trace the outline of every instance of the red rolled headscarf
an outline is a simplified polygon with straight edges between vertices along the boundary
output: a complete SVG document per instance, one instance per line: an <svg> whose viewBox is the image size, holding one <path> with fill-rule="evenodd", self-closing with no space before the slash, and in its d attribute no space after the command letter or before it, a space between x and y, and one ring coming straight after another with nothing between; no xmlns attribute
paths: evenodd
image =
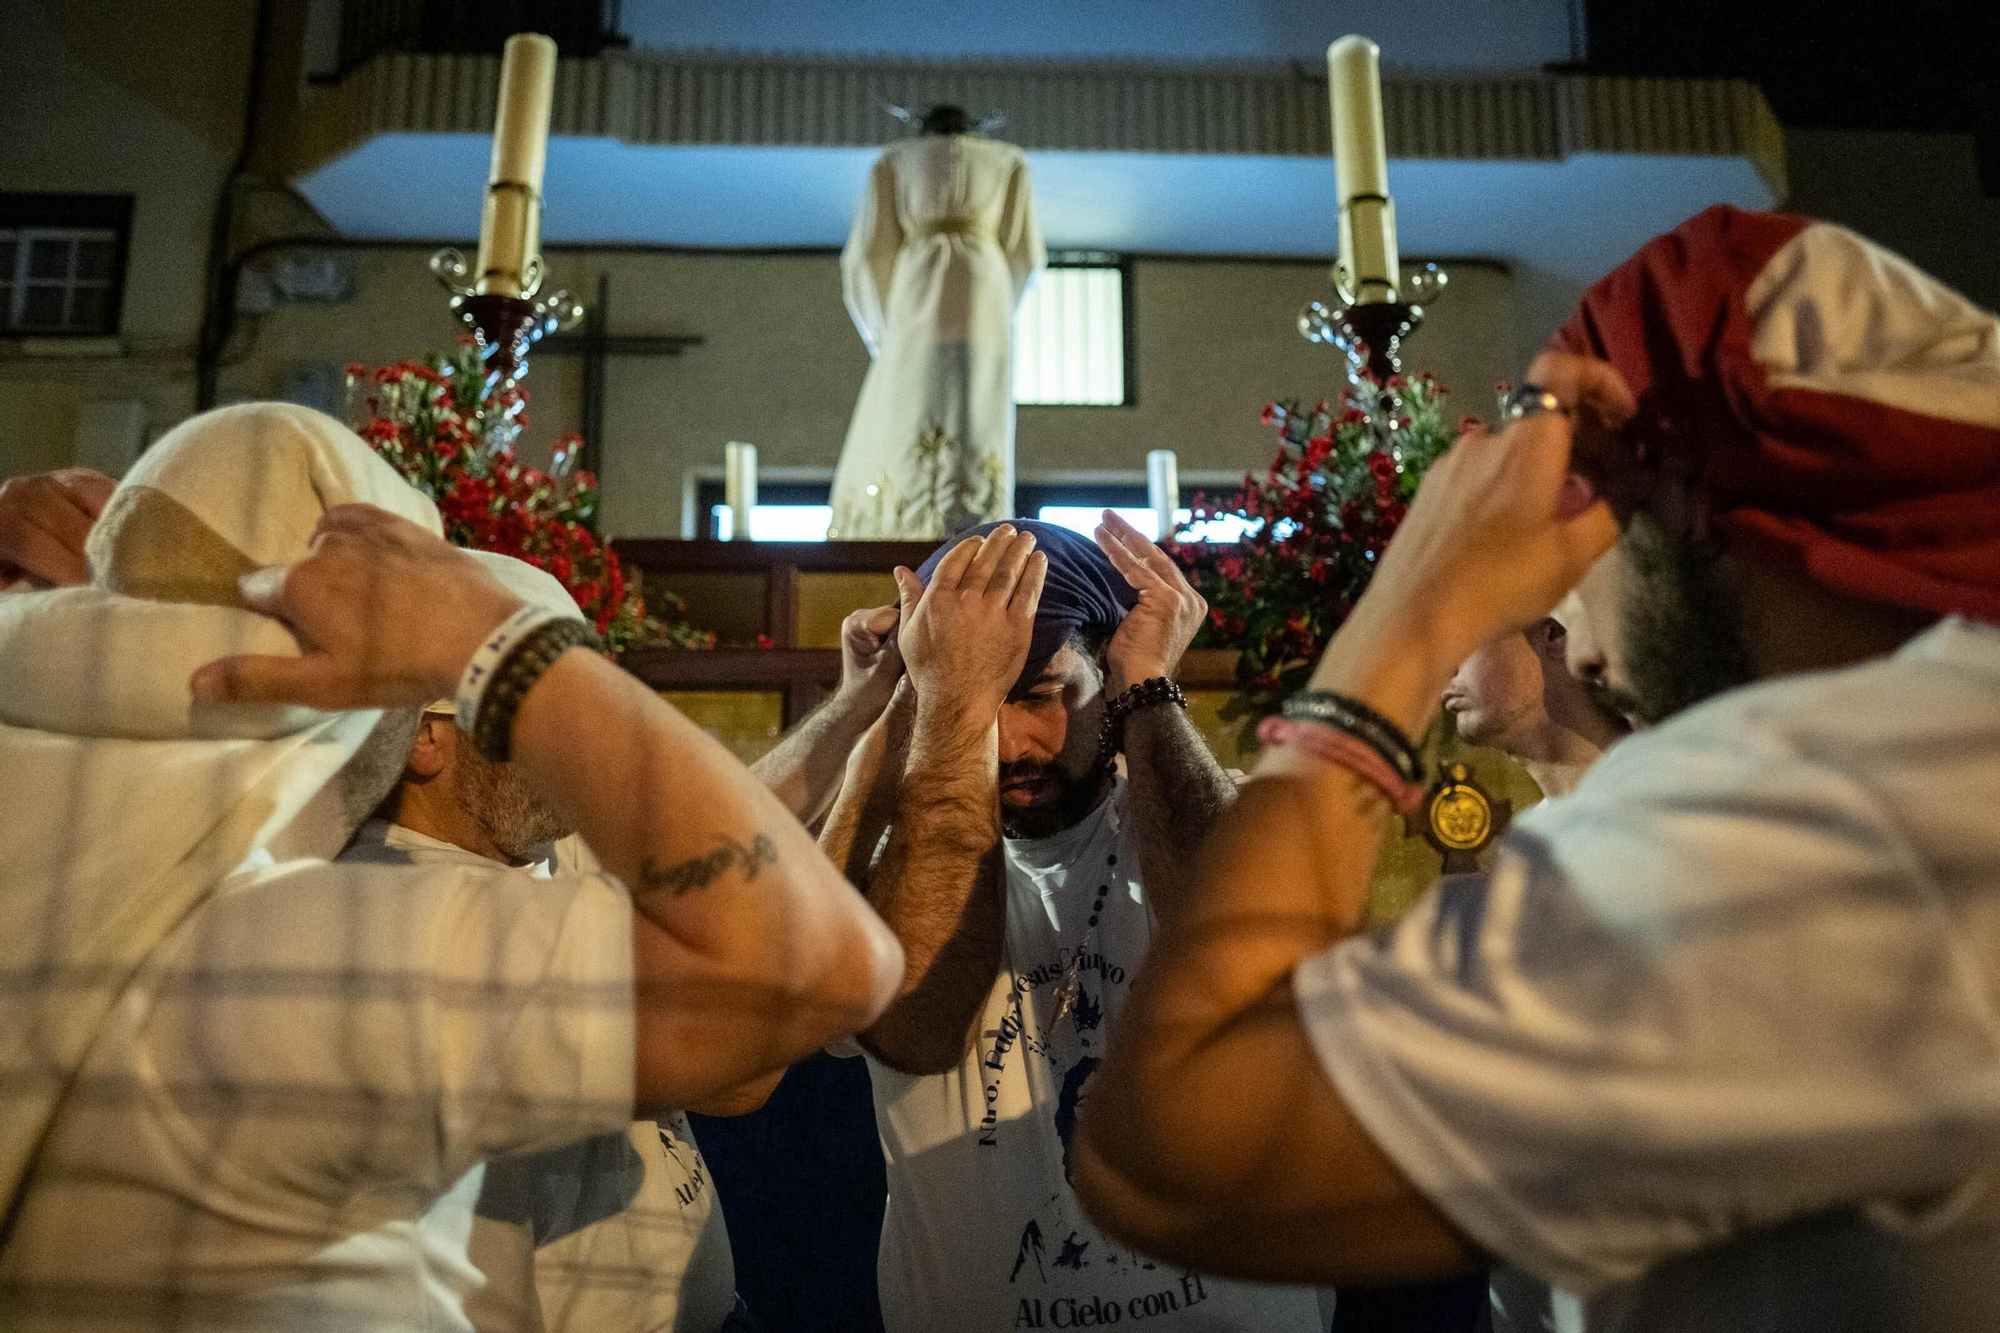
<svg viewBox="0 0 2000 1333"><path fill-rule="evenodd" d="M1842 228L1800 217L1717 206L1654 239L1587 292L1574 318L1550 339L1549 349L1604 358L1622 374L1639 402L1632 435L1684 464L1709 497L1728 539L1795 562L1816 582L1864 598L2000 623L2000 321L1900 258Z"/></svg>

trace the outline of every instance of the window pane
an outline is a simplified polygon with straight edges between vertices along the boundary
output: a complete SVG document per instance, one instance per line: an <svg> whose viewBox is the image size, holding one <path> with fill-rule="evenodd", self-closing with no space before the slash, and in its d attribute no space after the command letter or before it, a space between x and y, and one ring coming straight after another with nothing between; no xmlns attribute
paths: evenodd
<svg viewBox="0 0 2000 1333"><path fill-rule="evenodd" d="M66 239L32 238L28 241L29 251L29 278L34 279L46 279L67 280L70 274L72 244Z"/></svg>
<svg viewBox="0 0 2000 1333"><path fill-rule="evenodd" d="M27 289L23 306L22 327L54 330L63 326L66 288L59 285L30 285Z"/></svg>
<svg viewBox="0 0 2000 1333"><path fill-rule="evenodd" d="M85 240L78 245L76 276L79 280L105 281L111 277L115 246L111 240Z"/></svg>
<svg viewBox="0 0 2000 1333"><path fill-rule="evenodd" d="M805 505L757 504L751 515L751 539L757 541L825 541L830 526L832 509L830 505ZM712 506L712 519L718 539L728 540L734 535L730 508L724 504Z"/></svg>
<svg viewBox="0 0 2000 1333"><path fill-rule="evenodd" d="M10 208L18 198L42 220L31 226L10 221L0 227L0 326L13 333L106 333L114 331L120 291L117 269L124 233L121 215L127 210L97 202L68 201L59 196L5 196Z"/></svg>
<svg viewBox="0 0 2000 1333"><path fill-rule="evenodd" d="M1124 379L1123 272L1115 267L1057 266L1044 270L1021 303L1015 321L1014 356L1014 386L1016 403L1120 405L1127 400Z"/></svg>
<svg viewBox="0 0 2000 1333"><path fill-rule="evenodd" d="M79 331L110 332L111 291L108 285L80 284L72 292L69 326Z"/></svg>
<svg viewBox="0 0 2000 1333"><path fill-rule="evenodd" d="M1154 532L1154 511L1147 506L1102 506L1044 505L1035 514L1039 520L1073 530L1087 536L1094 532L1104 508L1109 508L1144 533ZM1191 510L1179 507L1174 514L1175 531L1187 529L1182 540L1227 543L1241 541L1261 527L1261 520L1253 522L1238 515L1224 515L1205 520L1189 529Z"/></svg>

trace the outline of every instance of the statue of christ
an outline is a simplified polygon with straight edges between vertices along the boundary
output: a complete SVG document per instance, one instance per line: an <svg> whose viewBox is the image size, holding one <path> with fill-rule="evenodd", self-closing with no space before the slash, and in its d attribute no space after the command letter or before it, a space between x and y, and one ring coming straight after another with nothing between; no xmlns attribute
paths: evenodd
<svg viewBox="0 0 2000 1333"><path fill-rule="evenodd" d="M1012 516L1014 427L1011 369L1011 335L1014 307L1046 260L1042 236L1034 215L1028 171L1021 149L977 134L966 111L939 105L924 115L921 135L886 149L875 164L841 263L846 305L873 359L855 407L834 481L831 537L935 540L979 522Z"/></svg>

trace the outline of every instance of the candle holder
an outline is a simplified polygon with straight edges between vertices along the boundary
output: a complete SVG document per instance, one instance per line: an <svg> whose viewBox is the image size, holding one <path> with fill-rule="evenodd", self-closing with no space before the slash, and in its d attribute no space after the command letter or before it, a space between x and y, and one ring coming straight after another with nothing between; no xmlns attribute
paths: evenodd
<svg viewBox="0 0 2000 1333"><path fill-rule="evenodd" d="M539 256L532 260L523 276L523 295L515 296L477 292L472 281L471 266L460 251L447 247L434 252L428 264L432 274L452 295L449 308L469 328L480 349L486 372L484 394L488 398L517 387L528 372L528 353L532 346L550 333L570 329L583 319L586 308L564 288L544 297L537 297L545 273ZM510 443L520 428L515 421L523 407L517 399L506 406L505 442Z"/></svg>
<svg viewBox="0 0 2000 1333"><path fill-rule="evenodd" d="M1407 300L1357 303L1354 284L1342 263L1334 266L1331 273L1333 301L1309 301L1297 318L1299 333L1309 341L1334 347L1344 355L1348 379L1358 401L1366 403L1380 435L1393 434L1401 400L1388 383L1401 373L1401 343L1422 325L1426 304L1436 301L1450 280L1445 270L1433 263L1404 273L1400 292Z"/></svg>

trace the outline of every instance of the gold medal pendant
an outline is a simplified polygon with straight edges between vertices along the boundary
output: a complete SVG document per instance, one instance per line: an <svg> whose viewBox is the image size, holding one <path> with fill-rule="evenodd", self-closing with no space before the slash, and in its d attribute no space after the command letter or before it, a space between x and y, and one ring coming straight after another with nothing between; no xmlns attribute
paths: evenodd
<svg viewBox="0 0 2000 1333"><path fill-rule="evenodd" d="M1443 855L1443 873L1469 872L1478 869L1476 857L1506 828L1512 813L1510 801L1493 799L1473 780L1465 764L1452 762L1443 769L1420 810L1407 818L1406 823Z"/></svg>

